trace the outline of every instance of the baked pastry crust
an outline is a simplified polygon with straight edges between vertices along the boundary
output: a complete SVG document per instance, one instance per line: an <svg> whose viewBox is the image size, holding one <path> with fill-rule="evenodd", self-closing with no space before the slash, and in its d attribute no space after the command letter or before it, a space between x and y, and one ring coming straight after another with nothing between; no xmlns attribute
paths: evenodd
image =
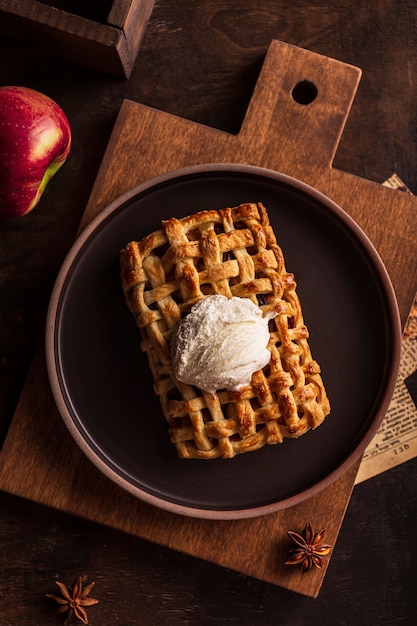
<svg viewBox="0 0 417 626"><path fill-rule="evenodd" d="M260 203L246 203L232 208L202 211L181 219L172 218L162 222L162 228L150 234L138 242L132 240L120 253L122 287L127 305L133 314L142 337L142 350L146 352L154 380L154 391L159 397L170 435L180 457L208 459L219 457L229 458L258 449L267 444L281 443L286 438L295 438L320 425L331 410L318 364L312 357L308 341L308 331L304 322L294 276L286 270L283 253L277 242L265 207ZM251 383L235 391L220 390L215 393L207 393L195 387L175 380L172 367L170 342L176 326L198 300L214 294L249 298L266 313L274 311L277 316L269 322L271 359L269 365L253 374Z"/></svg>

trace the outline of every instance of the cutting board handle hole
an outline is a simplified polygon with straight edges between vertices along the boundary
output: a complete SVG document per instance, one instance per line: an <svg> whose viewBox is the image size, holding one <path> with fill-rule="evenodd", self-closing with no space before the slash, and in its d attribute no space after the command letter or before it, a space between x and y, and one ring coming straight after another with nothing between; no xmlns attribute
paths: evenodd
<svg viewBox="0 0 417 626"><path fill-rule="evenodd" d="M302 105L307 105L312 103L316 98L318 94L317 88L315 84L307 80L304 80L297 83L292 90L291 94L294 101Z"/></svg>

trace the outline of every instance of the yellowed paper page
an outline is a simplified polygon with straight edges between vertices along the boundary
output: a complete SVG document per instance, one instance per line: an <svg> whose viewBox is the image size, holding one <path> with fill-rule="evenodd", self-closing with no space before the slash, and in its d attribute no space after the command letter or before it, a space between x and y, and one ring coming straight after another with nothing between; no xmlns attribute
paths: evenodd
<svg viewBox="0 0 417 626"><path fill-rule="evenodd" d="M362 482L417 456L417 296L409 316L403 338L400 368L398 377L392 400L384 420L375 436L365 451L356 479L355 484ZM394 173L383 185L409 192L407 188Z"/></svg>

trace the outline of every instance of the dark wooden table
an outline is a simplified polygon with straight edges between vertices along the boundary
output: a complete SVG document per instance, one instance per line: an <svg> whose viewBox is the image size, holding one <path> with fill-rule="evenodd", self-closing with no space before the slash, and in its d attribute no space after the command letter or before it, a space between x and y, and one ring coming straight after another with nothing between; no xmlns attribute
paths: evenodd
<svg viewBox="0 0 417 626"><path fill-rule="evenodd" d="M31 361L44 326L47 304L57 271L74 238L123 98L127 98L230 133L238 131L271 38L281 40L360 67L364 74L334 163L337 168L379 183L395 172L417 194L417 35L417 3L388 2L362 3L343 0L333 9L318 2L267 0L256 2L218 0L196 3L185 0L156 2L131 79L127 81L77 65L23 41L3 36L0 40L0 84L26 85L47 93L61 104L71 121L74 142L71 157L47 189L39 207L20 220L0 222L0 444L4 440ZM69 583L82 573L97 583L93 594L101 603L89 610L90 624L110 625L199 624L273 625L412 624L417 621L417 549L414 541L417 512L417 460L410 461L355 488L320 595L314 600L39 505L0 492L0 626L52 625L62 623L44 594L53 591L56 579Z"/></svg>

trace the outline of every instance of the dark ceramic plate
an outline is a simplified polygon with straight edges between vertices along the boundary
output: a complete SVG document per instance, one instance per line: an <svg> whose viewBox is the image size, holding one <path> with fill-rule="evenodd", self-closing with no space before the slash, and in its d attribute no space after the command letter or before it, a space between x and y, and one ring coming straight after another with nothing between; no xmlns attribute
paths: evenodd
<svg viewBox="0 0 417 626"><path fill-rule="evenodd" d="M341 208L312 188L289 177L260 168L236 165L208 165L189 168L159 177L127 193L106 209L78 238L63 265L52 294L47 323L47 353L48 369L55 400L66 424L81 449L100 470L128 492L156 506L185 515L224 519L256 516L285 508L317 493L348 469L369 443L388 408L398 369L401 338L398 310L391 283L380 258L366 236ZM165 420L152 387L152 379L145 355L140 351L140 335L123 299L120 285L118 252L129 241L159 228L161 218L181 217L199 210L235 205L250 201L262 201L268 209L276 235L285 255L287 269L295 274L314 359L320 363L332 410L322 426L300 438L227 460L180 460L168 438Z"/></svg>

